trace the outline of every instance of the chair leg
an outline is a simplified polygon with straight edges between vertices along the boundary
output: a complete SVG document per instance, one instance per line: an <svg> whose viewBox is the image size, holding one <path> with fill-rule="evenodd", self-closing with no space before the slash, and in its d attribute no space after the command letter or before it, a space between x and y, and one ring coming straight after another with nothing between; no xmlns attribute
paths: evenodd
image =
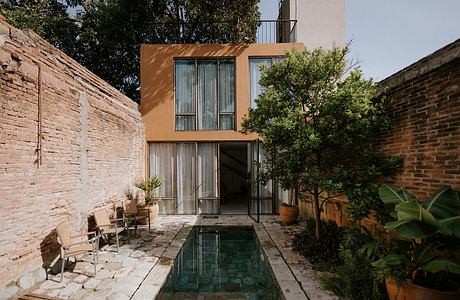
<svg viewBox="0 0 460 300"><path fill-rule="evenodd" d="M137 219L134 219L134 221L135 227L134 225L135 229L134 227L135 232L134 236L136 239L137 235L137 225L138 227L137 223Z"/></svg>
<svg viewBox="0 0 460 300"><path fill-rule="evenodd" d="M151 227L150 222L151 224L150 219L150 210L148 210L148 223L149 233L151 231Z"/></svg>
<svg viewBox="0 0 460 300"><path fill-rule="evenodd" d="M116 237L117 249L117 254L119 251L119 241L118 232L115 233Z"/></svg>
<svg viewBox="0 0 460 300"><path fill-rule="evenodd" d="M61 256L61 276L60 281L62 284L63 278L64 268L66 259Z"/></svg>

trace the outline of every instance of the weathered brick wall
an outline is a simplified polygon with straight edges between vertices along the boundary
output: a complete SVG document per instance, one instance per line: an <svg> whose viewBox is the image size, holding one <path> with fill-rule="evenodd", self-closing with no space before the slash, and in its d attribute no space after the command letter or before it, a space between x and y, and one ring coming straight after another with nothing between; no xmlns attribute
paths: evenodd
<svg viewBox="0 0 460 300"><path fill-rule="evenodd" d="M387 89L388 95L387 111L391 120L391 129L381 137L380 148L386 153L403 156L403 171L397 175L393 184L398 186L402 185L422 199L426 199L435 191L441 187L449 186L460 191L460 40L457 40L379 83L381 87Z"/></svg>
<svg viewBox="0 0 460 300"><path fill-rule="evenodd" d="M137 177L144 174L144 130L137 104L128 98L32 32L17 30L6 23L0 15L0 127L0 296L17 291L16 283L24 289L36 280L43 279L44 273L36 270L55 255L56 237L54 229L59 222L65 221L77 231L87 230L87 219L96 208L104 206L117 207L123 198L123 190ZM41 153L37 151L39 126L39 98L41 98Z"/></svg>

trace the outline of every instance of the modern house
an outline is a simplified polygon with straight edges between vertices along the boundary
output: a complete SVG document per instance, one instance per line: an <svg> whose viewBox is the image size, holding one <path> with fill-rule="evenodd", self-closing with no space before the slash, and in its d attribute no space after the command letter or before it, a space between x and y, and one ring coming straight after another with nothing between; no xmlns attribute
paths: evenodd
<svg viewBox="0 0 460 300"><path fill-rule="evenodd" d="M256 181L257 168L264 167L256 162L263 161L257 135L245 135L241 133L241 123L249 108L256 108L255 100L260 92L260 65L270 65L283 58L287 50L293 49L302 50L306 45L298 40L295 33L300 31L295 20L260 21L256 44L185 44L141 45L141 112L145 127L147 176L160 176L163 183L160 189L160 214L219 214L231 213L256 215L276 213L279 202L287 200L287 192L279 190L274 182L269 182L263 186ZM329 45L335 43L338 30L333 28ZM280 3L280 19L286 3ZM337 44L343 44L344 35L339 37ZM343 26L340 21L333 26Z"/></svg>

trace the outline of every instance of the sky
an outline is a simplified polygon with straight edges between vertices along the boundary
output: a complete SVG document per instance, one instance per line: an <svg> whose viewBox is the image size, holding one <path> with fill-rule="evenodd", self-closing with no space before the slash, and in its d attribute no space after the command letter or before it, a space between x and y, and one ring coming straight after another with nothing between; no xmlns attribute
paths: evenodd
<svg viewBox="0 0 460 300"><path fill-rule="evenodd" d="M349 58L358 62L362 69L365 77L371 77L378 81L383 79L411 64L442 47L460 38L460 0L346 0L346 23L347 41L351 41L351 46ZM260 0L261 19L276 19L278 11L278 0Z"/></svg>

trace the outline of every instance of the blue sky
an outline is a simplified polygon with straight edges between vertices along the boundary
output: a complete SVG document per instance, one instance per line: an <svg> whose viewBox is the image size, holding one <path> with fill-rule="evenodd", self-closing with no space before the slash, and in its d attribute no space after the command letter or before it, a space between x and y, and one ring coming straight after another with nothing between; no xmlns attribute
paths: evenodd
<svg viewBox="0 0 460 300"><path fill-rule="evenodd" d="M351 51L350 56L354 61L358 61L366 77L372 77L376 80L381 80L442 47L460 38L460 0L346 0L347 40L351 42ZM261 0L260 8L262 15L262 19L272 19L277 17L278 0Z"/></svg>

